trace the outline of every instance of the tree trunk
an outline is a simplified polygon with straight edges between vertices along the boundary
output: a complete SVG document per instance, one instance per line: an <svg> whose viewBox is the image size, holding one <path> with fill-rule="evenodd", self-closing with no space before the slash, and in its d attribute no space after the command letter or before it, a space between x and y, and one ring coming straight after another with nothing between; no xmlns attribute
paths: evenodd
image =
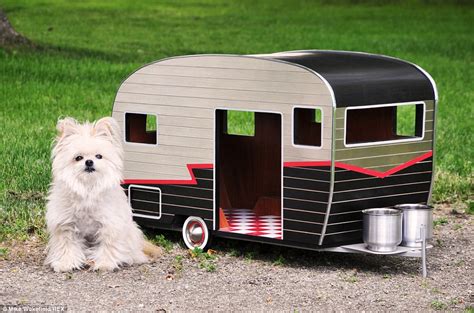
<svg viewBox="0 0 474 313"><path fill-rule="evenodd" d="M14 30L9 22L7 17L4 12L0 8L0 46L5 47L3 46L22 45L27 45L31 44L29 40Z"/></svg>

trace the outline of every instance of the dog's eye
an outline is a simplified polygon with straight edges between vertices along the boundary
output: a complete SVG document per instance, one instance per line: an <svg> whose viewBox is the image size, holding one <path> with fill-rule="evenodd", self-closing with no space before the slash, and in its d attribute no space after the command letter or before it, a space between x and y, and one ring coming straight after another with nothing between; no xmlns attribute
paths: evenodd
<svg viewBox="0 0 474 313"><path fill-rule="evenodd" d="M98 159L102 159L102 155L101 154L97 154L95 157Z"/></svg>
<svg viewBox="0 0 474 313"><path fill-rule="evenodd" d="M77 161L81 161L83 158L83 156L78 156L74 159Z"/></svg>

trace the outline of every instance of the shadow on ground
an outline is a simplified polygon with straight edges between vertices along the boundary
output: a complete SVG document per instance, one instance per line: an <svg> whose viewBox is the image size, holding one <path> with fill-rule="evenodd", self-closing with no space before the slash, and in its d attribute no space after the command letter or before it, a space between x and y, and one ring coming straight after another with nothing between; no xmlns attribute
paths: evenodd
<svg viewBox="0 0 474 313"><path fill-rule="evenodd" d="M305 268L330 270L337 270L341 269L348 270L361 271L386 275L404 275L409 274L416 275L420 275L420 259L416 258L408 258L395 256L369 255L346 253L326 252L322 252L292 248L267 244L220 238L213 238L210 249L214 250L225 255L229 255L234 257L263 262L272 265L282 265L294 268ZM182 241L180 232L146 229L147 238L153 238L158 235L162 234L165 238L181 249L186 249Z"/></svg>

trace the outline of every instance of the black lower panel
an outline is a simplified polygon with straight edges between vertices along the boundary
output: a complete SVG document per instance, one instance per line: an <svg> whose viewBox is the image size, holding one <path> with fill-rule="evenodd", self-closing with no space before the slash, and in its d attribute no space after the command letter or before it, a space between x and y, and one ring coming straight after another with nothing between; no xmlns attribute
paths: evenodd
<svg viewBox="0 0 474 313"><path fill-rule="evenodd" d="M362 234L362 230L357 230L352 232L340 233L333 235L330 234L324 237L324 240L323 247L332 247L336 246L353 244L358 243L362 243L363 241Z"/></svg>
<svg viewBox="0 0 474 313"><path fill-rule="evenodd" d="M344 223L328 224L328 225L326 229L326 234L332 234L345 231L357 229L362 229L362 220L355 220L357 221L343 222Z"/></svg>
<svg viewBox="0 0 474 313"><path fill-rule="evenodd" d="M340 214L330 214L330 215L328 219L328 223L331 224L342 223L350 221L362 220L362 214L360 210L356 210L355 212L347 212Z"/></svg>
<svg viewBox="0 0 474 313"><path fill-rule="evenodd" d="M368 199L362 199L345 203L334 203L331 207L331 218L333 214L343 214L346 212L351 212L358 210L362 210L368 208L390 207L398 204L409 203L426 203L427 199L428 199L429 191L423 191L419 193L391 195L388 197L375 197Z"/></svg>
<svg viewBox="0 0 474 313"><path fill-rule="evenodd" d="M285 230L283 239L285 240L283 241L289 241L306 243L310 243L314 245L318 245L320 237L320 235L315 233L300 232L296 231L289 230Z"/></svg>
<svg viewBox="0 0 474 313"><path fill-rule="evenodd" d="M176 216L195 216L203 218L210 228L212 227L213 211L213 169L193 169L193 173L196 179L197 184L133 184L131 195L131 203L133 212L144 216L134 218L139 224L150 227L171 228L173 224L177 221ZM157 219L159 212L160 204L157 195L156 189L149 189L145 187L159 188L161 192L161 218ZM129 184L124 184L122 187L128 191Z"/></svg>
<svg viewBox="0 0 474 313"><path fill-rule="evenodd" d="M325 217L329 197L330 185L330 166L315 166L313 167L284 167L283 214L284 219L283 229L284 227L283 236L284 240L313 244L318 245Z"/></svg>
<svg viewBox="0 0 474 313"><path fill-rule="evenodd" d="M321 207L319 211L307 211L297 210L286 208L284 210L284 219L294 220L304 222L320 223L324 223L325 217L325 213L327 206L323 207L325 208Z"/></svg>
<svg viewBox="0 0 474 313"><path fill-rule="evenodd" d="M351 171L336 171L333 197L323 246L318 245L325 221L330 187L330 176L329 167L284 168L283 201L283 239L279 243L285 245L318 248L362 242L362 210L366 208L391 206L403 203L426 203L429 195L431 172L431 163L426 160L385 178L379 178ZM161 219L137 217L136 222L143 226L165 228L174 228L183 216L197 216L203 218L211 229L213 217L213 169L193 169L197 184L190 185L182 184L149 184L150 187L158 187L161 191ZM157 215L157 195L143 190L134 190L132 194L132 207L135 213L146 215L148 211ZM129 188L127 183L123 189Z"/></svg>
<svg viewBox="0 0 474 313"><path fill-rule="evenodd" d="M345 170L336 170L335 177L334 192L331 205L327 228L323 242L323 246L332 245L339 245L362 241L362 210L367 208L388 207L404 203L427 203L431 184L431 177L432 165L431 158L430 158L384 178L380 178L357 172Z"/></svg>
<svg viewBox="0 0 474 313"><path fill-rule="evenodd" d="M323 223L317 223L319 224L313 223L303 222L299 222L292 220L287 220L289 219L285 220L284 221L285 229L292 229L306 232L311 233L315 233L319 235L322 231Z"/></svg>

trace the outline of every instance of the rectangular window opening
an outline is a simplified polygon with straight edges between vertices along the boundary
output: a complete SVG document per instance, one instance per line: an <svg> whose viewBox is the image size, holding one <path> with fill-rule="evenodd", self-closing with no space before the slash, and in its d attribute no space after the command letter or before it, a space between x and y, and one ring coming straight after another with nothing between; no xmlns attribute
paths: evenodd
<svg viewBox="0 0 474 313"><path fill-rule="evenodd" d="M126 113L125 116L126 129L125 130L126 142L138 143L151 144L157 144L157 119L156 115L151 114L133 113Z"/></svg>
<svg viewBox="0 0 474 313"><path fill-rule="evenodd" d="M294 108L293 116L294 144L299 145L321 147L322 139L322 110L317 108Z"/></svg>
<svg viewBox="0 0 474 313"><path fill-rule="evenodd" d="M401 105L392 105L380 107L366 108L348 108L346 112L346 125L345 129L346 133L346 144L358 144L404 140L411 140L422 137L424 108L423 104L405 104Z"/></svg>
<svg viewBox="0 0 474 313"><path fill-rule="evenodd" d="M230 135L251 136L255 136L255 112L247 111L241 111L229 110L226 111L227 115L227 123L226 128L224 132Z"/></svg>

